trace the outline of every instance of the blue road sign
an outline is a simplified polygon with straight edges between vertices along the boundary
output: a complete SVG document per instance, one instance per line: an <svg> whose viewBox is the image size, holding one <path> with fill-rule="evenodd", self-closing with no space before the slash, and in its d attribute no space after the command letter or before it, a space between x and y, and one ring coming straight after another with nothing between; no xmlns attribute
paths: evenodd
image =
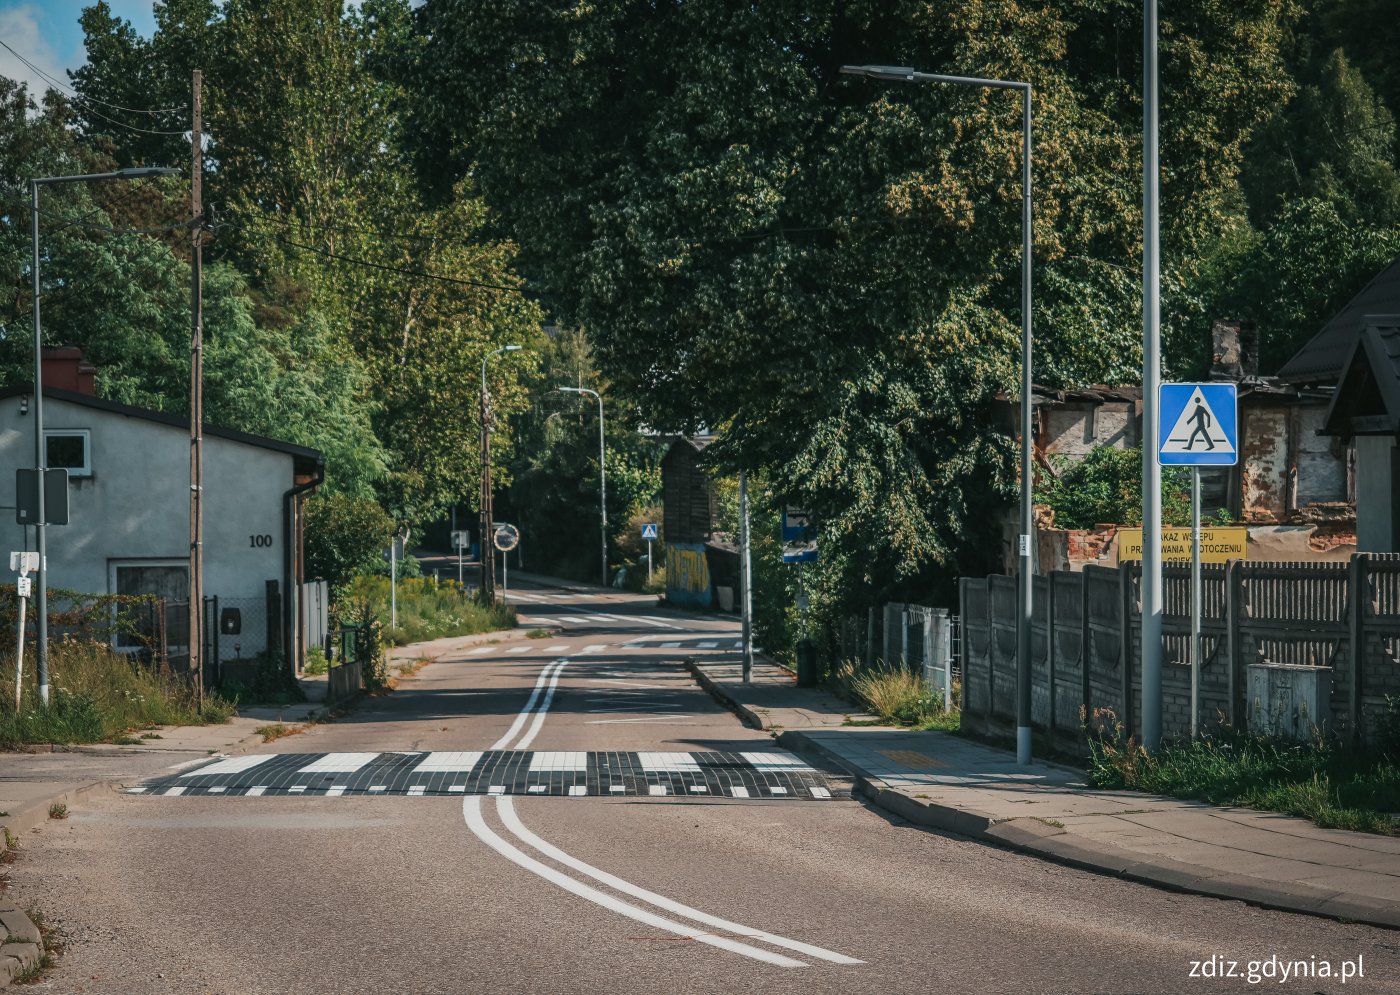
<svg viewBox="0 0 1400 995"><path fill-rule="evenodd" d="M647 523L642 525L641 530L641 538L644 540L655 540L659 538L658 527L655 523Z"/></svg>
<svg viewBox="0 0 1400 995"><path fill-rule="evenodd" d="M1238 462L1238 415L1236 386L1232 383L1162 383L1159 392L1159 415L1158 461L1162 465L1191 466L1231 466Z"/></svg>

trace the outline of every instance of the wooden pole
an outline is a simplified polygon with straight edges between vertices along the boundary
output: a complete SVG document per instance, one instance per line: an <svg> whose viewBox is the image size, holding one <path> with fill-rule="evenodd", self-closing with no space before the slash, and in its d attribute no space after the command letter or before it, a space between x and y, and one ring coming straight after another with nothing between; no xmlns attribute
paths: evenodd
<svg viewBox="0 0 1400 995"><path fill-rule="evenodd" d="M192 269L191 308L190 490L189 622L188 626L189 664L193 677L198 705L202 709L204 692L203 657L203 514L202 389L202 247L203 225L202 192L202 71L195 69L192 78L192 143L191 202L192 222L191 235Z"/></svg>

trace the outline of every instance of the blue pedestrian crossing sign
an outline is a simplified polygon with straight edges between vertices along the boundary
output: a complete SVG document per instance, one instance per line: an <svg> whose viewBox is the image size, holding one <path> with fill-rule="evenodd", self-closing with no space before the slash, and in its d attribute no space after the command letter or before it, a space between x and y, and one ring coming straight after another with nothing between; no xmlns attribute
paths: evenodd
<svg viewBox="0 0 1400 995"><path fill-rule="evenodd" d="M658 526L653 523L646 523L641 526L641 538L644 540L654 540L658 539Z"/></svg>
<svg viewBox="0 0 1400 995"><path fill-rule="evenodd" d="M1159 390L1159 416L1158 462L1165 466L1232 466L1238 462L1238 413L1236 387L1233 383L1163 383Z"/></svg>

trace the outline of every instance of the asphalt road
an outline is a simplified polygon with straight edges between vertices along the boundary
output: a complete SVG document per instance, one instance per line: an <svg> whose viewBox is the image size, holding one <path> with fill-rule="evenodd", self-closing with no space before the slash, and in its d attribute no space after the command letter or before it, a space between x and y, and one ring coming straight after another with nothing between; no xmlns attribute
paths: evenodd
<svg viewBox="0 0 1400 995"><path fill-rule="evenodd" d="M582 795L405 794L390 785L383 794L244 794L257 766L241 773L245 787L226 794L116 794L100 797L36 839L12 868L14 898L41 907L69 945L43 991L118 993L631 993L1174 992L1275 990L1291 992L1400 991L1400 934L1167 892L1069 869L909 826L854 801L838 776L830 778L831 800L686 793L610 795L601 782ZM547 754L569 774L579 754L660 755L644 762L686 771L697 754L753 755L775 751L770 738L745 727L696 688L679 662L698 653L735 653L735 623L657 610L647 598L526 589L521 614L559 634L450 656L340 722L271 744L259 753L329 754L327 785L356 763L365 771L397 751L432 754L403 761L452 767L486 751L515 749ZM1271 957L1310 964L1362 957L1363 979L1219 980L1193 976L1193 962L1267 961Z"/></svg>

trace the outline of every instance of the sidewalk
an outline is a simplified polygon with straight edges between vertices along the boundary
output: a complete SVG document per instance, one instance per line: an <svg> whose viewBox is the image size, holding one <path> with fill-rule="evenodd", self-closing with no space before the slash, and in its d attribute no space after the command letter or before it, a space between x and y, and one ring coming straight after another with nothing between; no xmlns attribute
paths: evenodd
<svg viewBox="0 0 1400 995"><path fill-rule="evenodd" d="M1400 838L1321 829L1302 819L1245 809L1226 808L1133 792L1092 790L1082 771L1043 762L1019 768L1012 754L948 733L843 725L853 707L821 691L795 688L791 673L755 660L752 684L742 685L736 663L690 663L699 682L748 721L774 731L783 747L820 753L856 775L857 790L875 806L914 823L973 837L1067 864L1176 890L1400 929Z"/></svg>

